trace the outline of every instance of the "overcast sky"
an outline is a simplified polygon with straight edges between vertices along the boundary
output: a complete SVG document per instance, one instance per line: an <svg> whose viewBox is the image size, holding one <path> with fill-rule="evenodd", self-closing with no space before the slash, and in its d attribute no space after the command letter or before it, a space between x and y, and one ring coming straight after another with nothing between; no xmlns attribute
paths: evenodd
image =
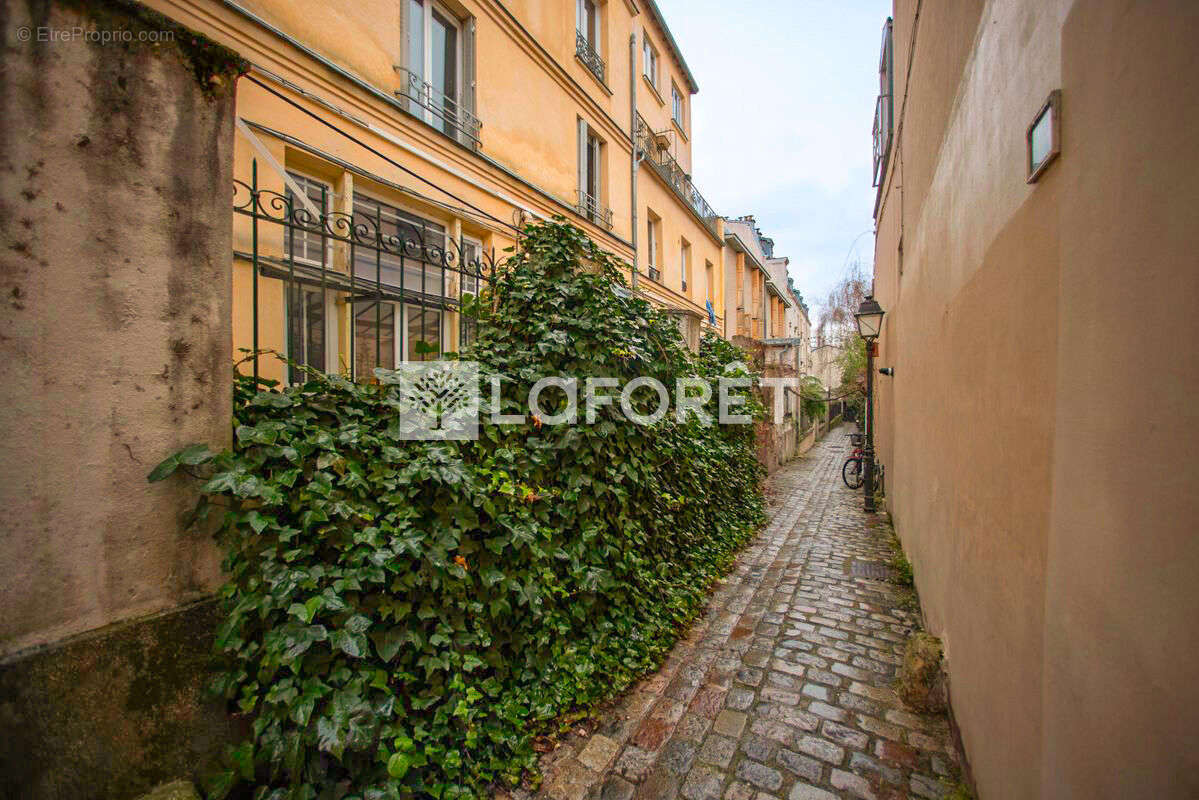
<svg viewBox="0 0 1199 800"><path fill-rule="evenodd" d="M755 215L764 234L775 241L775 254L789 257L791 274L813 312L842 274L854 238L872 229L871 130L878 85L877 68L882 27L891 9L890 0L744 0L735 4L713 0L656 0L700 87L692 106L693 180L718 213L726 216ZM869 272L873 251L873 235L859 237L852 250Z"/></svg>

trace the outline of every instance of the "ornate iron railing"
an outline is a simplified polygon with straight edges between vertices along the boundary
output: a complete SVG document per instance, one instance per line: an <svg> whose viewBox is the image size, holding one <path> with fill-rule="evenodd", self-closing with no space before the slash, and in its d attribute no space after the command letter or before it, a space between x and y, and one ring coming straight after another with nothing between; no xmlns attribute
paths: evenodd
<svg viewBox="0 0 1199 800"><path fill-rule="evenodd" d="M610 230L613 226L613 211L605 206L595 197L581 190L576 190L577 201L575 206L578 213L594 223Z"/></svg>
<svg viewBox="0 0 1199 800"><path fill-rule="evenodd" d="M601 83L605 83L605 74L606 66L604 61L583 32L576 30L576 55L585 66L598 78Z"/></svg>
<svg viewBox="0 0 1199 800"><path fill-rule="evenodd" d="M475 148L479 146L482 123L476 116L465 108L459 100L440 92L418 74L405 68L396 67L401 76L403 88L395 92L405 104L406 110L427 122L468 147Z"/></svg>
<svg viewBox="0 0 1199 800"><path fill-rule="evenodd" d="M638 114L635 135L635 143L643 158L688 206L692 209L714 236L718 236L717 214L694 185L690 178L667 149L658 146L658 135L653 132L646 121Z"/></svg>
<svg viewBox="0 0 1199 800"><path fill-rule="evenodd" d="M885 176L892 138L891 101L890 95L882 94L877 97L875 115L873 125L873 187L880 186Z"/></svg>
<svg viewBox="0 0 1199 800"><path fill-rule="evenodd" d="M235 225L234 257L251 265L252 342L254 377L259 377L259 354L263 349L260 318L284 320L283 347L275 348L290 359L286 379L295 381L305 367L322 370L337 362L330 353L349 355L339 368L354 380L372 380L372 369L410 356L395 348L403 336L412 341L412 315L419 315L420 325L436 319L437 339L421 347L421 358L438 356L451 321L447 314L457 311L460 343L472 336L475 322L462 312L463 297L487 291L501 266L493 252L486 252L476 245L376 215L338 212L312 213L328 206L323 189L320 204L263 188L257 185L257 162L253 162L251 183L234 180L234 219L247 219L245 226ZM338 329L336 306L348 306L352 324L346 345L326 340ZM409 326L385 329L384 315L408 314ZM272 341L277 338L268 324L265 336Z"/></svg>
<svg viewBox="0 0 1199 800"><path fill-rule="evenodd" d="M647 268L648 277L652 280L660 282L662 277L661 272L657 267L651 264Z"/></svg>

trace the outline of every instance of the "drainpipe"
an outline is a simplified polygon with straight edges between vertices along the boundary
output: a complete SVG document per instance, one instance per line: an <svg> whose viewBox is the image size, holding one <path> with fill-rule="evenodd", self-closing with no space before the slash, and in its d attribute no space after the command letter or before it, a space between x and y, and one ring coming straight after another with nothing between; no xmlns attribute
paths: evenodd
<svg viewBox="0 0 1199 800"><path fill-rule="evenodd" d="M631 276L632 289L636 293L638 286L639 255L638 248L637 178L639 162L637 138L637 106L636 99L637 95L636 74L636 35L635 30L630 36L629 52L630 68L630 132L633 145L631 163L631 241L633 252L633 260Z"/></svg>

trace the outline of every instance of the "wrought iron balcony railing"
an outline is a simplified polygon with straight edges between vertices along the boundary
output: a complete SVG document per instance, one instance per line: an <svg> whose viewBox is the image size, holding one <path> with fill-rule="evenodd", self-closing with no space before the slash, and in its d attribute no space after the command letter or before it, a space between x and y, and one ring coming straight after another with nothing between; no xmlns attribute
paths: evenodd
<svg viewBox="0 0 1199 800"><path fill-rule="evenodd" d="M692 182L690 176L686 173L667 149L660 146L662 139L654 133L644 119L638 114L635 134L636 146L643 158L690 208L692 209L714 236L718 234L716 213Z"/></svg>
<svg viewBox="0 0 1199 800"><path fill-rule="evenodd" d="M892 139L891 100L890 95L882 94L877 98L875 115L873 125L873 187L880 186L885 176Z"/></svg>
<svg viewBox="0 0 1199 800"><path fill-rule="evenodd" d="M477 149L480 144L481 121L455 98L445 95L418 74L405 68L397 67L397 71L401 74L403 88L396 91L408 111L466 146Z"/></svg>
<svg viewBox="0 0 1199 800"><path fill-rule="evenodd" d="M647 266L647 273L649 278L657 282L661 282L662 277L661 272L656 266L651 264Z"/></svg>
<svg viewBox="0 0 1199 800"><path fill-rule="evenodd" d="M576 55L591 72L598 78L601 83L605 83L605 72L606 66L604 61L583 32L576 30Z"/></svg>
<svg viewBox="0 0 1199 800"><path fill-rule="evenodd" d="M577 196L576 208L578 213L596 224L608 229L613 228L613 211L605 206L595 197L581 190L576 190Z"/></svg>

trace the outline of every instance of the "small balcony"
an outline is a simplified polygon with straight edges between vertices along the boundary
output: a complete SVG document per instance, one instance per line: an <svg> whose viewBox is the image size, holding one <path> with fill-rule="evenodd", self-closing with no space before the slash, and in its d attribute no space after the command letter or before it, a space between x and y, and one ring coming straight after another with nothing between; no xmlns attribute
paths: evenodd
<svg viewBox="0 0 1199 800"><path fill-rule="evenodd" d="M579 59L592 73L600 82L606 85L605 74L606 66L604 61L583 32L576 30L576 55Z"/></svg>
<svg viewBox="0 0 1199 800"><path fill-rule="evenodd" d="M576 208L578 213L597 225L609 230L613 228L613 211L605 206L595 197L581 190L576 190L577 197Z"/></svg>
<svg viewBox="0 0 1199 800"><path fill-rule="evenodd" d="M683 202L695 213L714 236L718 236L716 213L692 182L690 177L662 143L671 141L668 136L653 132L643 118L638 114L635 135L636 146L643 160L651 166Z"/></svg>
<svg viewBox="0 0 1199 800"><path fill-rule="evenodd" d="M395 92L404 104L405 110L469 148L477 150L480 144L481 121L456 99L440 92L418 74L405 68L397 67L403 87Z"/></svg>

